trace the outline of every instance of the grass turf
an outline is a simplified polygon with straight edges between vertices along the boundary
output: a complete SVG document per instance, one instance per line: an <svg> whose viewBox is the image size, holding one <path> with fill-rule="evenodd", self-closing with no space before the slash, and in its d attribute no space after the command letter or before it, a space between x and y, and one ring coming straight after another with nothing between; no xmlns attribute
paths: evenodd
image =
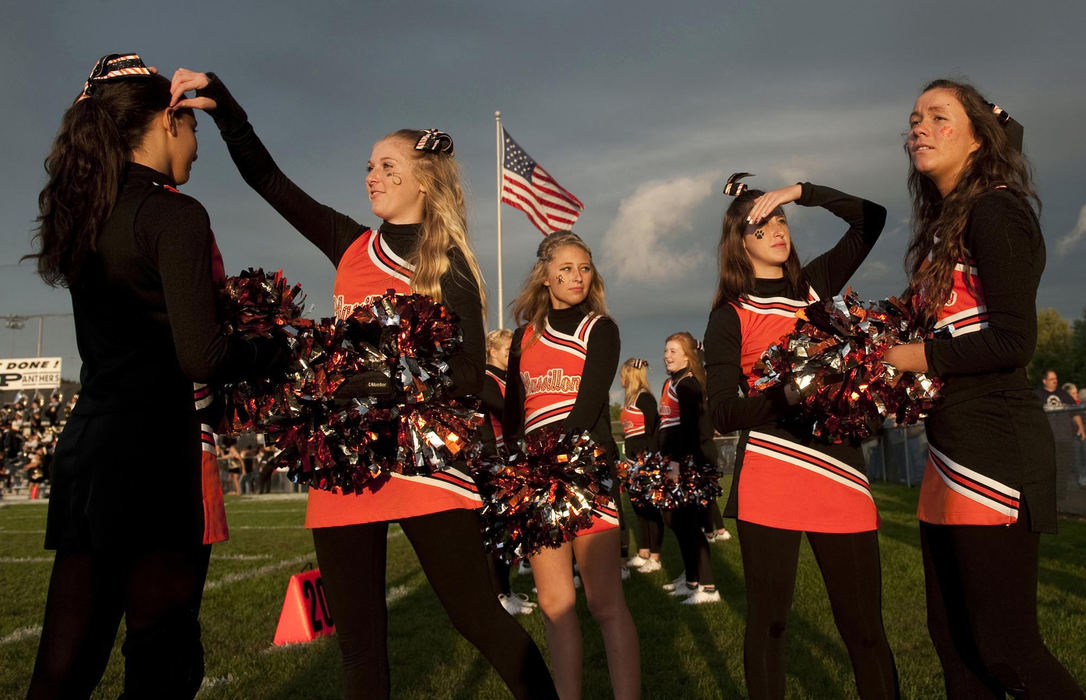
<svg viewBox="0 0 1086 700"><path fill-rule="evenodd" d="M289 575L315 561L310 534L302 528L304 500L265 497L227 497L231 541L214 547L202 613L207 676L200 698L336 698L340 693L338 648L333 638L279 648L271 644ZM679 606L659 588L681 571L676 543L669 534L664 546L664 570L648 575L633 573L624 588L640 637L645 698L731 698L743 696L742 637L745 604L738 540L712 546L714 572L724 600L713 606ZM426 581L406 539L393 527L390 533L388 571L393 698L474 698L509 696L489 665L453 630ZM884 616L906 698L935 698L943 695L939 665L925 629L923 581L915 516L917 490L879 483L874 489L883 519L880 540L883 572ZM46 508L25 503L0 509L0 697L22 697L32 668L52 559L41 547ZM788 697L848 698L856 695L847 655L834 627L821 578L809 548L803 544L787 646ZM1060 536L1043 536L1038 599L1041 628L1050 647L1082 686L1086 679L1086 522L1063 520ZM611 697L602 642L581 597L578 604L585 641L585 698ZM123 626L97 697L116 697L121 691L123 660L120 654ZM518 618L546 652L542 619L539 612ZM530 592L531 577L513 575L513 589Z"/></svg>

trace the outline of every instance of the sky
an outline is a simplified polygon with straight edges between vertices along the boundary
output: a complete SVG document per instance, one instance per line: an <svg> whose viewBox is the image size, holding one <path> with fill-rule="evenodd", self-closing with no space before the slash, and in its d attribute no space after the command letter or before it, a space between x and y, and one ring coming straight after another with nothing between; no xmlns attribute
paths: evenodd
<svg viewBox="0 0 1086 700"><path fill-rule="evenodd" d="M0 9L0 58L5 69L5 121L0 176L0 315L71 313L67 291L46 287L19 258L31 250L37 195L45 180L42 163L64 112L100 54L136 51L167 75L179 66L218 74L246 109L255 128L284 171L315 198L368 224L376 225L364 195L364 166L373 142L401 127L436 127L453 134L467 189L471 238L489 287L490 327L497 327L495 109L517 143L587 206L574 228L592 247L623 342L622 355L649 358L654 388L664 381L661 356L666 335L683 329L702 336L716 283L716 246L727 199L720 194L726 176L739 170L757 174L750 184L767 190L806 180L875 200L889 210L881 240L851 282L861 296L874 299L898 294L905 284L902 260L910 228L903 135L913 103L924 84L937 77L966 78L1025 125L1025 152L1034 167L1049 255L1037 302L1073 320L1086 308L1086 193L1084 3L936 2L737 3L707 0L678 3L620 2L237 2L136 3L94 0L33 3L4 0ZM185 191L206 206L230 275L248 267L278 268L307 291L313 317L331 315L332 265L240 180L209 117L200 120L199 157ZM530 268L541 235L517 209L502 206L504 304L508 307ZM826 211L792 206L788 212L795 246L804 261L831 247L846 226ZM45 318L42 354L63 357L65 377L76 377L80 366L70 317ZM0 326L0 358L36 354L37 319L18 331Z"/></svg>

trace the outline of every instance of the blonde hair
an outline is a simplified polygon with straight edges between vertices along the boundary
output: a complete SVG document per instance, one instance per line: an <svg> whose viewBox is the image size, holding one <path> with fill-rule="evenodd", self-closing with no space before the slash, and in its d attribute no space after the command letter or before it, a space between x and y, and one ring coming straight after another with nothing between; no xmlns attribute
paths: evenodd
<svg viewBox="0 0 1086 700"><path fill-rule="evenodd" d="M518 326L531 325L537 337L542 333L547 315L551 308L548 288L543 284L547 278L547 265L554 259L555 253L559 248L569 245L579 247L588 255L593 271L593 278L586 298L581 305L591 312L603 315L607 314L604 282L592 260L591 250L579 236L571 231L558 231L550 234L541 242L537 250L537 259L526 280L520 293L511 305L515 322Z"/></svg>
<svg viewBox="0 0 1086 700"><path fill-rule="evenodd" d="M471 248L467 232L465 199L460 183L459 166L451 155L414 150L414 144L426 134L423 130L401 129L384 138L398 140L406 144L405 151L411 155L410 161L414 168L414 173L425 192L418 245L407 258L414 268L410 284L412 291L432 297L439 302L443 301L440 284L441 279L450 269L450 250L459 249L478 288L484 318L486 313L486 299L483 277L476 258Z"/></svg>
<svg viewBox="0 0 1086 700"><path fill-rule="evenodd" d="M511 343L513 333L510 329L491 330L486 336L485 343L487 359L489 361L496 350L504 343Z"/></svg>
<svg viewBox="0 0 1086 700"><path fill-rule="evenodd" d="M705 388L707 384L706 375L698 350L698 343L694 337L688 332L683 331L671 334L667 338L665 342L675 342L679 345L688 361L687 369L691 372L699 383L704 393Z"/></svg>
<svg viewBox="0 0 1086 700"><path fill-rule="evenodd" d="M619 373L620 385L625 389L624 406L633 406L640 393L648 393L652 395L648 379L648 365L637 358L629 358L621 365Z"/></svg>

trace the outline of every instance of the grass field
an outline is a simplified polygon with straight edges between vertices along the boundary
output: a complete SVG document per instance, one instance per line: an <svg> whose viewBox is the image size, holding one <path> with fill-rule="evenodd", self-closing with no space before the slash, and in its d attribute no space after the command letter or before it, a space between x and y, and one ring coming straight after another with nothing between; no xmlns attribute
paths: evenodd
<svg viewBox="0 0 1086 700"><path fill-rule="evenodd" d="M202 614L207 676L200 698L336 698L339 693L339 660L335 639L325 638L309 644L275 647L271 644L289 575L315 561L310 534L301 527L305 502L296 497L227 497L232 540L214 548ZM664 570L650 575L632 574L625 591L640 634L645 698L732 698L744 696L741 644L745 603L737 540L713 545L714 571L724 597L720 605L680 607L659 588L680 572L677 547L670 534L664 546ZM429 587L405 538L395 526L390 533L388 569L393 698L506 698L504 686L477 653L453 631ZM940 669L926 632L918 533L914 516L917 490L878 484L874 490L884 519L881 534L885 618L906 698L942 697ZM0 507L0 698L22 697L32 668L52 557L41 549L46 508L41 505L24 504ZM788 697L829 699L855 697L850 665L832 622L824 589L809 548L803 546L788 641ZM1060 535L1043 537L1039 598L1041 626L1050 647L1081 685L1086 685L1086 522L1063 520ZM585 638L585 697L610 698L602 641L581 598L580 604ZM98 697L116 697L121 690L120 635ZM541 615L518 617L546 653ZM513 577L513 589L528 593L532 585L530 577Z"/></svg>

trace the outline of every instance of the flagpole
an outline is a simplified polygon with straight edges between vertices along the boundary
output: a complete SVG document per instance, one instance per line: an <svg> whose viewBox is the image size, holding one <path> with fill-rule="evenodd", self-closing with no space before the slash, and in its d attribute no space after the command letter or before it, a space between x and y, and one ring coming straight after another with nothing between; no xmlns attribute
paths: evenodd
<svg viewBox="0 0 1086 700"><path fill-rule="evenodd" d="M497 194L497 259L498 281L498 319L499 329L504 329L503 277L502 272L502 235L501 206L502 184L502 155L503 151L501 117L501 111L495 111L496 130Z"/></svg>

